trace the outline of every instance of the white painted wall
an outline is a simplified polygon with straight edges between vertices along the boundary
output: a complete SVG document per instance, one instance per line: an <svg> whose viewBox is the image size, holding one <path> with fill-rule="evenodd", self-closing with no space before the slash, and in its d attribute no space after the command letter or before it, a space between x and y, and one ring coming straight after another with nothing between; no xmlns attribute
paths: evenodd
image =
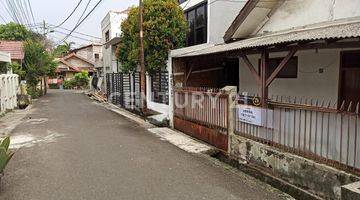
<svg viewBox="0 0 360 200"><path fill-rule="evenodd" d="M294 79L275 79L269 88L269 96L274 95L280 95L296 97L300 98L303 97L316 100L330 100L334 102L338 100L338 86L339 76L340 54L341 49L328 49L326 50L318 50L318 53L314 50L299 51L295 56L298 56L298 78ZM242 59L240 59L240 92L248 92L253 94L256 93L260 94L260 87L256 83L248 68L243 63ZM251 55L249 58L254 67L258 70L258 59L260 59L260 55ZM287 53L272 53L269 57L283 57ZM319 73L320 68L324 69L324 73Z"/></svg>
<svg viewBox="0 0 360 200"><path fill-rule="evenodd" d="M116 37L119 37L121 33L121 23L127 16L128 15L123 13L112 11L110 11L101 22L102 34L102 43L105 44L106 42L105 34L108 30L109 32L110 40ZM108 73L117 72L116 58L115 54L116 48L111 46L107 48L104 44L102 49L103 59L103 70L105 74Z"/></svg>
<svg viewBox="0 0 360 200"><path fill-rule="evenodd" d="M120 25L121 27L121 22L125 19L126 19L127 16L128 15L123 13L114 11L110 11L104 18L101 23L102 35L102 43L105 43L105 34L108 30L110 34L110 40L116 37L120 36L121 32Z"/></svg>
<svg viewBox="0 0 360 200"><path fill-rule="evenodd" d="M15 74L1 74L0 77L0 114L3 114L7 110L11 110L17 107L17 96L19 89L19 76Z"/></svg>
<svg viewBox="0 0 360 200"><path fill-rule="evenodd" d="M259 34L268 32L272 32L289 29L295 27L322 22L336 20L351 17L360 16L360 0L287 0L275 11L271 17L262 28L258 28Z"/></svg>
<svg viewBox="0 0 360 200"><path fill-rule="evenodd" d="M208 3L209 3L208 10L208 34L208 42L211 43L215 44L219 44L224 42L223 37L226 31L230 26L233 21L239 13L241 9L242 9L246 2L244 1L225 1L213 0L209 0Z"/></svg>
<svg viewBox="0 0 360 200"><path fill-rule="evenodd" d="M226 31L230 26L231 24L245 4L245 1L238 1L208 0L208 5L207 9L208 17L208 26L207 43L215 44L219 44L224 42L223 37ZM189 10L198 5L202 3L206 2L206 0L189 0L179 5L185 10L183 11Z"/></svg>

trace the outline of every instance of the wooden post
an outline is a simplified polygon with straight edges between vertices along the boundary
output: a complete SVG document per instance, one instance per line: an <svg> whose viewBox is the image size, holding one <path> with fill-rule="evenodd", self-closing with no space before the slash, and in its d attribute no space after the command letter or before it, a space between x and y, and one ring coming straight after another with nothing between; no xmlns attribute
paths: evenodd
<svg viewBox="0 0 360 200"><path fill-rule="evenodd" d="M139 19L140 39L140 82L140 86L141 94L140 92L141 98L141 106L142 112L143 114L147 113L147 109L146 92L146 81L145 66L144 49L143 22L143 4L142 0L139 0Z"/></svg>
<svg viewBox="0 0 360 200"><path fill-rule="evenodd" d="M260 69L261 87L261 103L262 107L266 108L267 107L268 91L268 87L266 83L267 82L267 78L266 73L268 69L269 61L269 52L265 49L263 49L261 55L261 64Z"/></svg>

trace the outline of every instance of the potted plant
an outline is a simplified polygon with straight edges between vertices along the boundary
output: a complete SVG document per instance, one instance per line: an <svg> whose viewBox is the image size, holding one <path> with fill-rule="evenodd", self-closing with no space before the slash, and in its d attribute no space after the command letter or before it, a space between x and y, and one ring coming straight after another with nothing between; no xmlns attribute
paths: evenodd
<svg viewBox="0 0 360 200"><path fill-rule="evenodd" d="M14 154L15 153L9 150L10 142L10 137L7 137L3 139L0 144L0 182L1 184L1 179L4 174L4 170L6 166Z"/></svg>

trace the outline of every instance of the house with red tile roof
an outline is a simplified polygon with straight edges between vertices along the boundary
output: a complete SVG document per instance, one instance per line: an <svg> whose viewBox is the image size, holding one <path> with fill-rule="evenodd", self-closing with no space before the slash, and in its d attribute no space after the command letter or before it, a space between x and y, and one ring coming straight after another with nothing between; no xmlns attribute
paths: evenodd
<svg viewBox="0 0 360 200"><path fill-rule="evenodd" d="M92 61L77 54L73 52L61 58L56 59L59 63L57 68L56 71L57 74L59 79L68 80L72 78L77 73L82 71L86 71L89 72L89 75L92 75L94 71L95 63Z"/></svg>
<svg viewBox="0 0 360 200"><path fill-rule="evenodd" d="M70 79L77 73L83 71L88 71L90 76L92 76L95 70L95 66L102 58L101 44L96 43L93 43L86 45L70 51L67 55L63 57L58 59L59 64L56 70L59 79L65 80L69 80Z"/></svg>
<svg viewBox="0 0 360 200"><path fill-rule="evenodd" d="M25 55L23 47L23 42L19 41L1 41L0 39L0 51L11 54L10 55L12 63L13 62L17 62L20 64L22 63Z"/></svg>

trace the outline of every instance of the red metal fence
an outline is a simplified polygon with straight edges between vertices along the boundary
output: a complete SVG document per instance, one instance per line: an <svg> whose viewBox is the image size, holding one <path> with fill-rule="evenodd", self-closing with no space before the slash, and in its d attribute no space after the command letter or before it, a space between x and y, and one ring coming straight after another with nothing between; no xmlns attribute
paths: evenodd
<svg viewBox="0 0 360 200"><path fill-rule="evenodd" d="M274 146L307 157L333 165L358 171L360 168L360 154L358 145L360 144L359 131L360 131L359 114L359 104L347 103L343 102L341 108L337 109L337 104L330 103L300 100L293 99L286 101L282 99L268 100L269 109L262 109L262 125L254 125L253 123L245 122L240 113L242 108L246 107L243 102L239 103L235 111L236 126L235 127L237 134L254 139L260 142Z"/></svg>
<svg viewBox="0 0 360 200"><path fill-rule="evenodd" d="M179 89L176 89L174 95L174 127L179 130L184 132L191 136L206 142L216 147L221 150L226 151L228 150L228 136L227 132L228 124L228 94L218 89L200 88L183 88Z"/></svg>
<svg viewBox="0 0 360 200"><path fill-rule="evenodd" d="M228 96L225 92L218 89L208 88L182 88L180 89L176 89L174 95L174 115L179 118L212 128L216 128L226 130L228 121Z"/></svg>

